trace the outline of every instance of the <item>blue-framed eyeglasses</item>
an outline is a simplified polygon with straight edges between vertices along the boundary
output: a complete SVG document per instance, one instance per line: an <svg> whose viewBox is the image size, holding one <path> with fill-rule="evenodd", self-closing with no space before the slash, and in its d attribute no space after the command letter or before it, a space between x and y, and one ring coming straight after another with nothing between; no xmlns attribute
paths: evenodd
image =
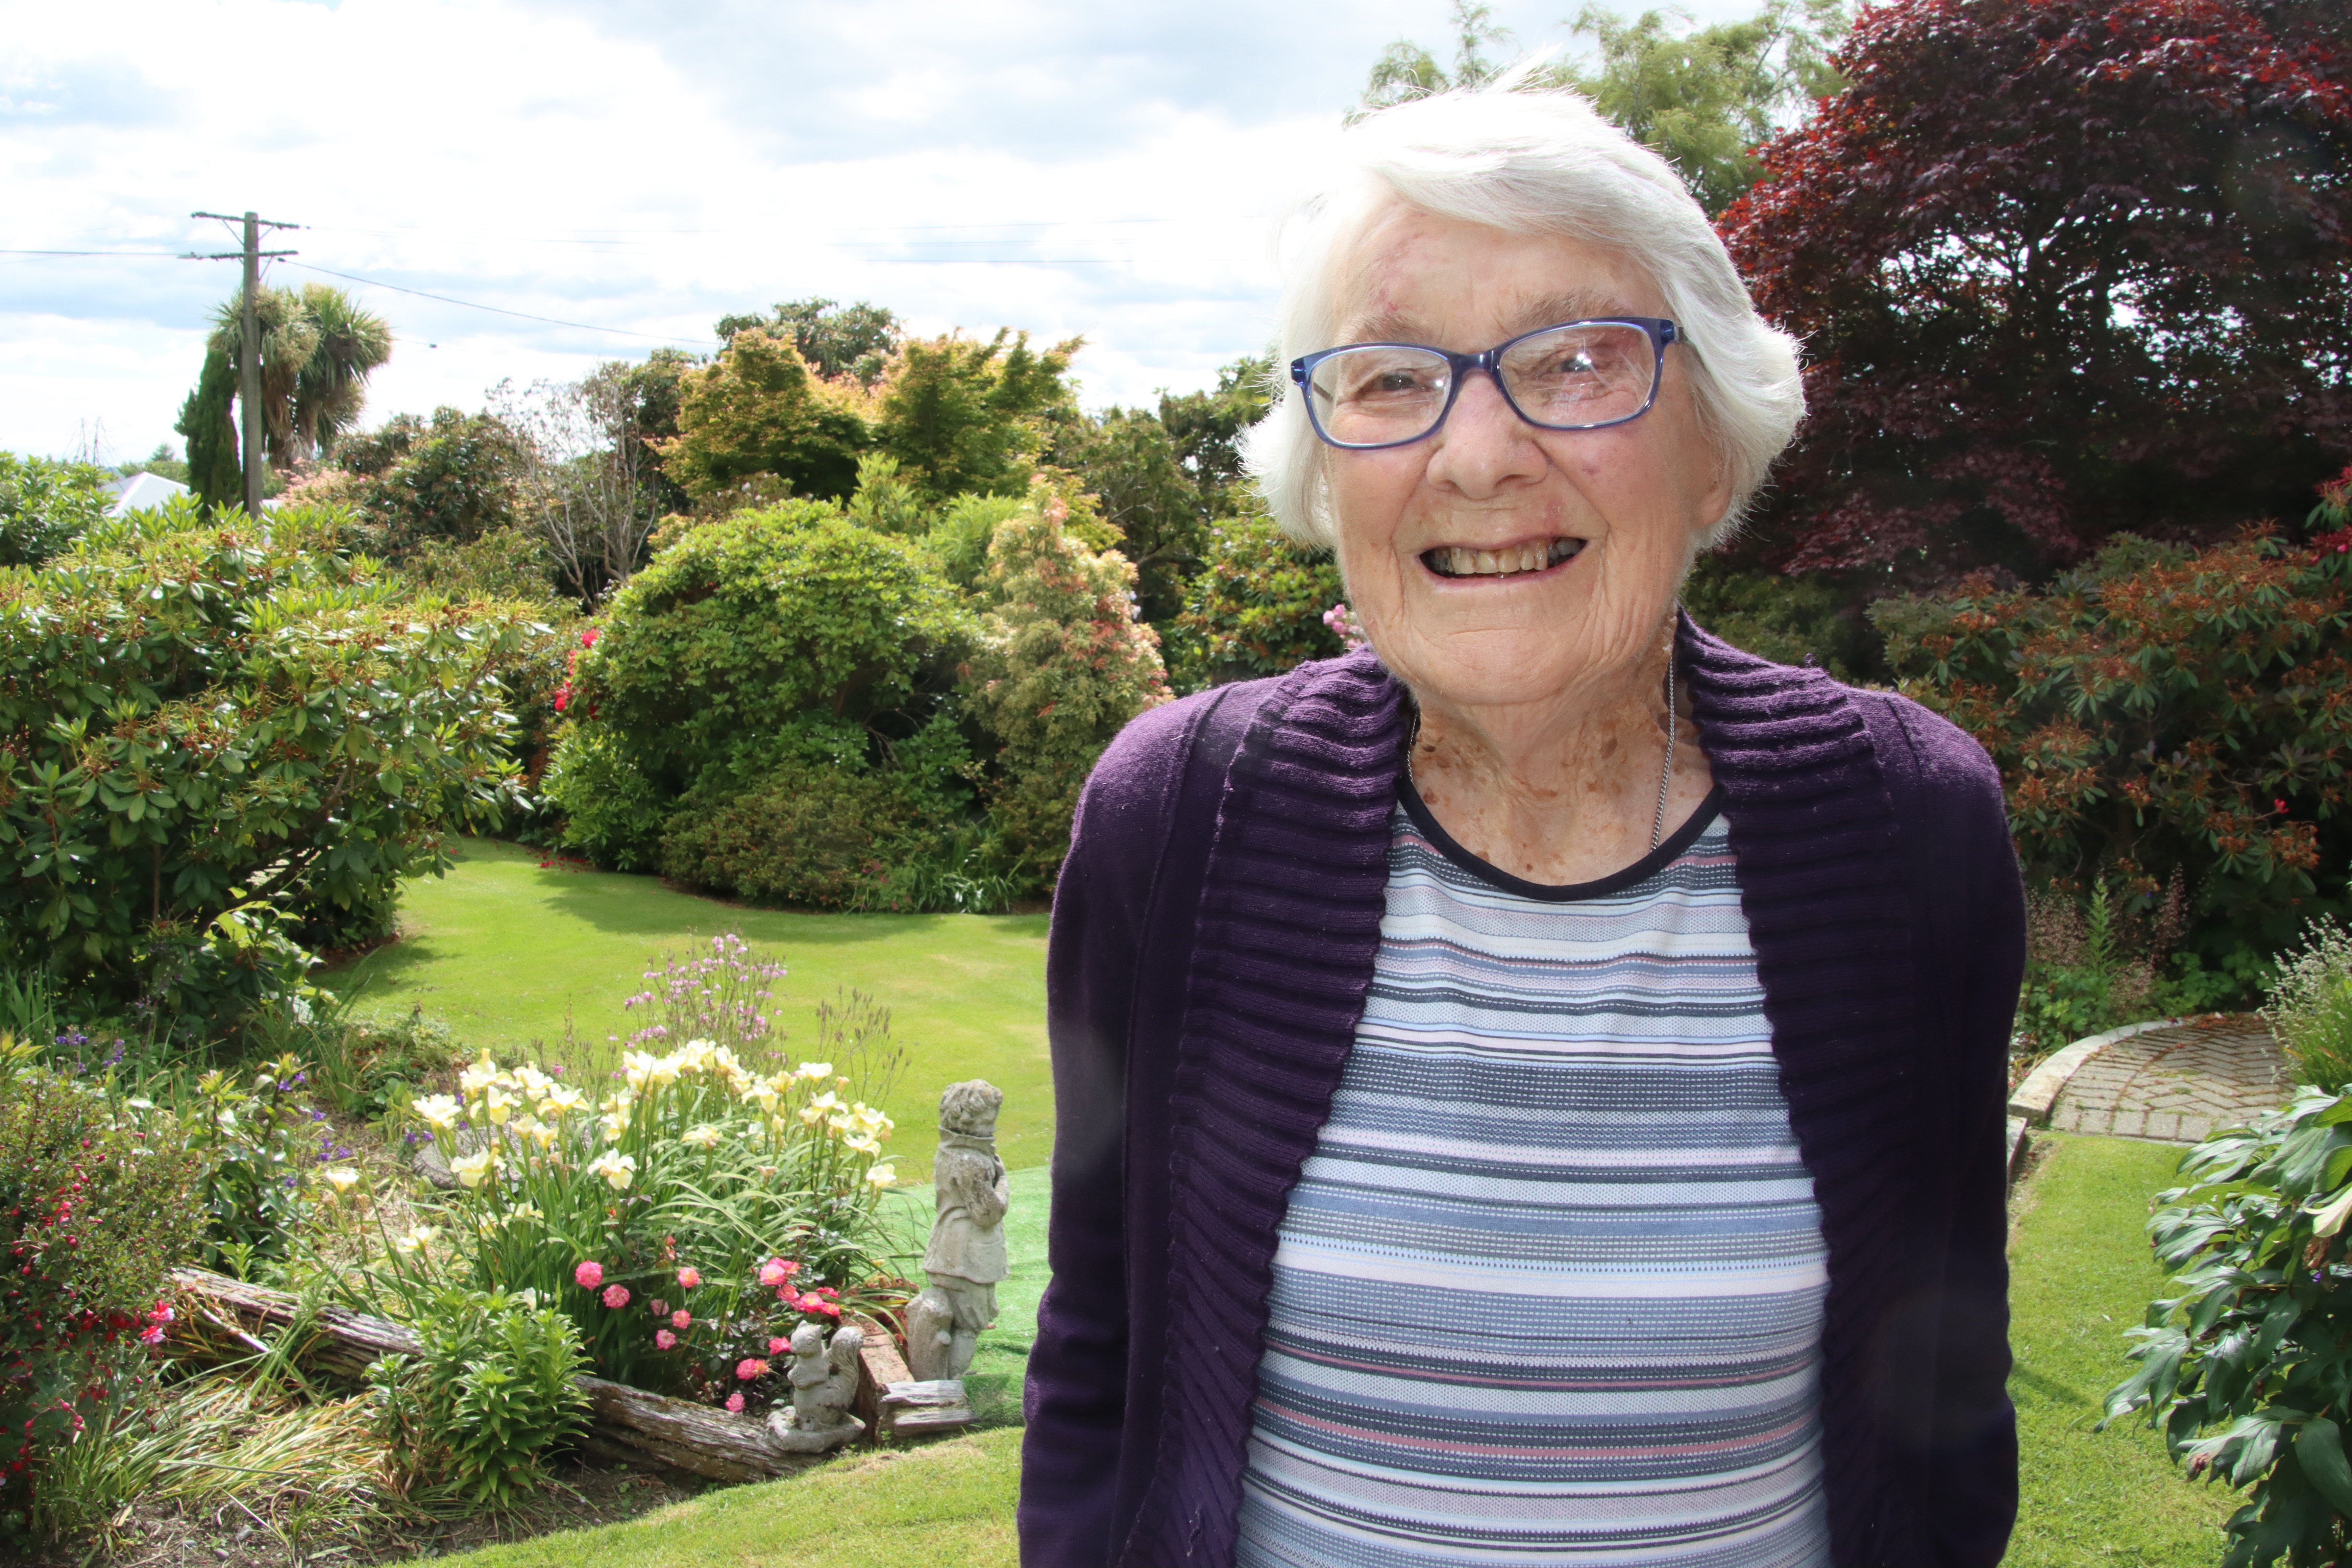
<svg viewBox="0 0 2352 1568"><path fill-rule="evenodd" d="M1593 429L1625 423L1647 412L1656 398L1666 345L1678 340L1675 322L1661 319L1624 317L1578 321L1539 328L1475 355L1456 353L1426 345L1395 342L1346 344L1303 356L1291 362L1291 378L1303 391L1311 425L1324 442L1350 450L1403 446L1430 437L1444 423L1469 373L1482 370L1493 376L1509 407L1530 425L1551 430Z"/></svg>

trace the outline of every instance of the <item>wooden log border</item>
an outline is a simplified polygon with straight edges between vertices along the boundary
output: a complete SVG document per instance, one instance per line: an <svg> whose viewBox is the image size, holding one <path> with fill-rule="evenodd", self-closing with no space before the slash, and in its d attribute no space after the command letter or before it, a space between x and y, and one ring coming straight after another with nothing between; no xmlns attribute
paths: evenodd
<svg viewBox="0 0 2352 1568"><path fill-rule="evenodd" d="M589 1397L589 1424L581 1446L604 1459L666 1467L721 1482L754 1481L806 1469L822 1457L788 1453L772 1442L764 1421L583 1374L574 1381ZM308 1336L291 1353L300 1365L353 1380L383 1354L420 1352L422 1343L412 1331L396 1322L330 1306L309 1310L289 1292L244 1282L201 1268L181 1268L171 1276L187 1308L173 1339L183 1354L213 1354L194 1322L199 1319L254 1349L268 1349L265 1339L301 1324ZM881 1394L888 1383L906 1379L906 1367L888 1331L870 1319L855 1318L865 1337L856 1412L867 1421L866 1444L878 1440Z"/></svg>

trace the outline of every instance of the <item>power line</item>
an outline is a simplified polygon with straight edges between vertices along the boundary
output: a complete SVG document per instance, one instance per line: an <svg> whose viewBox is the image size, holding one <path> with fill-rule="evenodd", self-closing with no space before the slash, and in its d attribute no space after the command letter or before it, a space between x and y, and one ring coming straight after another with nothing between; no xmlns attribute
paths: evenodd
<svg viewBox="0 0 2352 1568"><path fill-rule="evenodd" d="M0 255L60 257L104 257L116 256L138 258L178 258L181 253L170 251L147 251L75 249L26 249L8 248L0 250Z"/></svg>
<svg viewBox="0 0 2352 1568"><path fill-rule="evenodd" d="M494 307L397 285L297 261L288 265L342 279L475 310L557 326L659 342L698 346L715 341L711 339L688 340L571 321Z"/></svg>

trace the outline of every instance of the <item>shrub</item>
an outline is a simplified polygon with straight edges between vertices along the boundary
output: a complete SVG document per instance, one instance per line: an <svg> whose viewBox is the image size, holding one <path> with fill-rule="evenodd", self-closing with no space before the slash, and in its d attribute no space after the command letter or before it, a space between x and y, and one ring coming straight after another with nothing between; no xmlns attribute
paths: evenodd
<svg viewBox="0 0 2352 1568"><path fill-rule="evenodd" d="M781 767L747 790L712 799L689 797L669 819L661 843L661 871L674 880L759 902L779 902L830 909L866 909L888 868L921 856L921 846L908 842L926 837L919 803L897 774L850 772L840 767L795 763Z"/></svg>
<svg viewBox="0 0 2352 1568"><path fill-rule="evenodd" d="M30 1046L0 1041L0 1515L20 1512L37 1486L42 1463L152 1386L142 1341L161 1340L171 1268L193 1248L199 1222L194 1191L198 1163L168 1119L142 1126L99 1085L69 1079L37 1063Z"/></svg>
<svg viewBox="0 0 2352 1568"><path fill-rule="evenodd" d="M790 339L752 327L736 331L713 363L680 376L677 437L653 443L668 478L699 500L749 479L764 475L784 482L800 494L826 499L845 498L856 485L858 454L871 445L867 394L853 381L825 381L814 375Z"/></svg>
<svg viewBox="0 0 2352 1568"><path fill-rule="evenodd" d="M557 730L541 787L545 800L564 815L559 840L602 867L625 872L648 869L658 864L661 836L672 806L672 799L633 763L622 737L607 726L570 722Z"/></svg>
<svg viewBox="0 0 2352 1568"><path fill-rule="evenodd" d="M998 528L991 546L985 589L991 603L982 647L971 661L966 691L967 710L1001 743L986 794L990 814L1020 876L1041 887L1052 884L1066 852L1076 797L1100 752L1130 719L1170 698L1154 631L1136 619L1134 568L1117 552L1090 550L1066 524L1073 516L1067 500L1042 484L1033 487L1033 508Z"/></svg>
<svg viewBox="0 0 2352 1568"><path fill-rule="evenodd" d="M289 1056L261 1064L247 1081L241 1072L214 1069L198 1079L184 1123L185 1139L201 1162L201 1261L208 1267L245 1279L288 1260L298 1232L315 1206L315 1173L352 1153L308 1099L309 1072L300 1059Z"/></svg>
<svg viewBox="0 0 2352 1568"><path fill-rule="evenodd" d="M2352 934L2334 920L2322 919L2307 926L2298 948L2281 953L2261 1012L2282 1042L2299 1081L2337 1093L2352 1084Z"/></svg>
<svg viewBox="0 0 2352 1568"><path fill-rule="evenodd" d="M479 1508L509 1508L544 1480L543 1456L585 1426L589 1398L573 1380L587 1365L573 1321L529 1294L450 1289L437 1293L414 1324L423 1345L419 1354L382 1357L366 1369L377 1429L415 1487Z"/></svg>
<svg viewBox="0 0 2352 1568"><path fill-rule="evenodd" d="M2352 1265L2347 1258L2345 1228L2352 1205L2352 1100L2307 1088L2283 1111L2267 1115L2252 1129L2221 1132L2188 1152L2181 1163L2188 1185L2161 1194L2147 1231L2179 1294L2152 1303L2131 1353L2139 1370L2105 1397L2107 1420L2144 1408L2191 1479L2220 1479L2249 1492L2249 1501L2228 1520L2225 1568L2287 1562L2300 1565L2336 1563L2352 1542L2352 1467L2347 1467L2342 1421L2352 1402Z"/></svg>
<svg viewBox="0 0 2352 1568"><path fill-rule="evenodd" d="M0 565L38 566L60 553L104 517L110 499L103 488L110 475L90 464L56 461L0 452Z"/></svg>
<svg viewBox="0 0 2352 1568"><path fill-rule="evenodd" d="M1790 666L1815 665L1840 680L1852 681L1860 671L1875 669L1878 658L1875 637L1859 616L1846 611L1838 592L1821 579L1738 569L1721 554L1702 556L1682 586L1681 601L1695 619L1709 632L1758 657Z"/></svg>
<svg viewBox="0 0 2352 1568"><path fill-rule="evenodd" d="M1001 330L987 342L956 334L902 341L881 384L874 426L875 445L899 463L904 476L925 499L936 503L965 493L1022 494L1050 426L1075 416L1075 397L1065 374L1082 340L1070 339L1041 353L1030 349L1027 334Z"/></svg>
<svg viewBox="0 0 2352 1568"><path fill-rule="evenodd" d="M2273 949L2323 904L2313 870L2352 856L2339 798L2352 737L2347 653L2348 536L2339 531L2300 546L2252 531L2234 542L2199 552L2123 537L2044 590L2000 588L1979 577L1948 598L1884 600L1872 610L1906 691L1969 731L2001 766L2013 831L2031 881L2080 889L2110 877L2127 913L2142 918L2153 910L2176 869L2185 876L2190 901L2189 947L2210 962L2248 942Z"/></svg>
<svg viewBox="0 0 2352 1568"><path fill-rule="evenodd" d="M207 525L187 500L101 528L37 574L0 574L0 939L17 965L38 964L109 1008L142 999L159 1010L160 1028L189 1037L218 1035L263 999L299 983L305 960L292 940L299 919L330 931L384 920L400 878L446 869L445 831L495 823L516 801L501 676L527 657L535 634L526 606L420 601L318 539L345 520L301 509Z"/></svg>
<svg viewBox="0 0 2352 1568"><path fill-rule="evenodd" d="M1185 606L1168 636L1171 679L1178 690L1190 692L1218 684L1285 672L1307 659L1339 657L1344 650L1342 640L1321 617L1346 595L1338 568L1328 555L1299 547L1265 517L1226 518L1211 526L1206 566L1187 584Z"/></svg>
<svg viewBox="0 0 2352 1568"><path fill-rule="evenodd" d="M327 495L352 503L381 532L382 547L395 559L431 540L463 544L508 531L516 518L520 456L518 436L494 415L441 406L426 420L413 415L395 415L374 431L343 436L333 447L332 459L352 479L337 480Z"/></svg>

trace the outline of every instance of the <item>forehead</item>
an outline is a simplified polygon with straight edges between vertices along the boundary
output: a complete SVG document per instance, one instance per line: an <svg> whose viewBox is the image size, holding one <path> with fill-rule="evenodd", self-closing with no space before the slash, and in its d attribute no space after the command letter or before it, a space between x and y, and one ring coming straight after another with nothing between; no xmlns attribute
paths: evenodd
<svg viewBox="0 0 2352 1568"><path fill-rule="evenodd" d="M1528 329L1582 317L1664 314L1660 295L1643 270L1615 251L1561 235L1512 233L1394 204L1376 215L1338 258L1333 295L1335 342L1403 339L1474 351Z"/></svg>

